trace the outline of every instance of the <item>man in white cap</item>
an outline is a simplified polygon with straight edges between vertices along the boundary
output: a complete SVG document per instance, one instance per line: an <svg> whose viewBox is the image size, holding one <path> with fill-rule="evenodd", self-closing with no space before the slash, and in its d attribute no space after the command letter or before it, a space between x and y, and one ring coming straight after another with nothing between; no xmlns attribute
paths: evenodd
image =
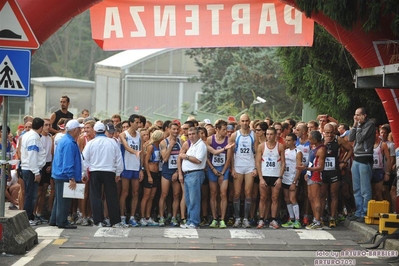
<svg viewBox="0 0 399 266"><path fill-rule="evenodd" d="M94 224L102 227L103 225L104 215L102 197L102 189L104 186L104 191L111 225L115 225L121 222L117 189L117 184L120 180L120 175L122 172L124 167L120 148L115 140L106 135L106 130L114 131L116 130L111 130L110 125L105 126L102 122L96 122L94 129L96 132L96 137L87 143L82 153L84 161L84 168L90 172L90 178L89 182L90 188L90 199L93 215Z"/></svg>
<svg viewBox="0 0 399 266"><path fill-rule="evenodd" d="M67 219L71 204L71 198L63 198L63 191L64 183L68 181L70 189L76 189L76 184L82 180L82 170L80 150L77 144L76 140L81 132L81 128L85 125L79 123L77 120L71 120L65 125L66 133L64 137L62 137L58 143L54 156L52 167L52 176L55 182L55 189L56 193L50 221L50 225L54 226L58 226L58 228L71 229L76 229L77 227L68 223Z"/></svg>

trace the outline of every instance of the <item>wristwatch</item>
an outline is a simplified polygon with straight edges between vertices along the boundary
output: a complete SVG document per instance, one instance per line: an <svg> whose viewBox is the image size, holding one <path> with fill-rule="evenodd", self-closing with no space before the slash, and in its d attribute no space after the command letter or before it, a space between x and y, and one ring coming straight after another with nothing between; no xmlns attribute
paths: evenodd
<svg viewBox="0 0 399 266"><path fill-rule="evenodd" d="M141 167L141 170L144 171L146 169L143 167Z"/></svg>
<svg viewBox="0 0 399 266"><path fill-rule="evenodd" d="M293 181L292 184L296 184L296 181Z"/></svg>

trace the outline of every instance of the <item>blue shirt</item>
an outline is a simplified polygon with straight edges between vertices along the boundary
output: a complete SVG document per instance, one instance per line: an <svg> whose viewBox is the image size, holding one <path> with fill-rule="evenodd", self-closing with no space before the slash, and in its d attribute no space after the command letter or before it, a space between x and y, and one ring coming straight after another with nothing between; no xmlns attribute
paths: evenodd
<svg viewBox="0 0 399 266"><path fill-rule="evenodd" d="M54 155L52 166L52 177L55 179L68 180L73 178L77 182L81 181L82 177L82 165L81 154L79 148L75 139L68 133L58 142L56 151Z"/></svg>

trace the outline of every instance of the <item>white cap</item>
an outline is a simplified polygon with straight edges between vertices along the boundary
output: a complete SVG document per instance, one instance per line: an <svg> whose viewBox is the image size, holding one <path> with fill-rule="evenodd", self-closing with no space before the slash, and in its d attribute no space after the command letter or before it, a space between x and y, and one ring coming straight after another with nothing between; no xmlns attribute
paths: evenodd
<svg viewBox="0 0 399 266"><path fill-rule="evenodd" d="M106 129L104 123L100 122L102 121L97 121L94 126L94 130L99 133L104 133Z"/></svg>
<svg viewBox="0 0 399 266"><path fill-rule="evenodd" d="M203 121L206 125L211 124L212 124L210 120L211 119L204 119Z"/></svg>
<svg viewBox="0 0 399 266"><path fill-rule="evenodd" d="M66 127L65 127L67 131L70 131L76 128L83 128L84 126L85 125L81 124L76 120L71 120L67 122Z"/></svg>

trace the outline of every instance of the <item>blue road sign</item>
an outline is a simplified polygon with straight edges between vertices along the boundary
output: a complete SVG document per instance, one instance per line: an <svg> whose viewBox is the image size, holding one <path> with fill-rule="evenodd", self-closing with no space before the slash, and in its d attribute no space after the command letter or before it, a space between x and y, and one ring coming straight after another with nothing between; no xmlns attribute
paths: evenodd
<svg viewBox="0 0 399 266"><path fill-rule="evenodd" d="M30 90L30 74L31 58L31 54L30 50L4 49L0 48L0 95L5 96L28 97Z"/></svg>

